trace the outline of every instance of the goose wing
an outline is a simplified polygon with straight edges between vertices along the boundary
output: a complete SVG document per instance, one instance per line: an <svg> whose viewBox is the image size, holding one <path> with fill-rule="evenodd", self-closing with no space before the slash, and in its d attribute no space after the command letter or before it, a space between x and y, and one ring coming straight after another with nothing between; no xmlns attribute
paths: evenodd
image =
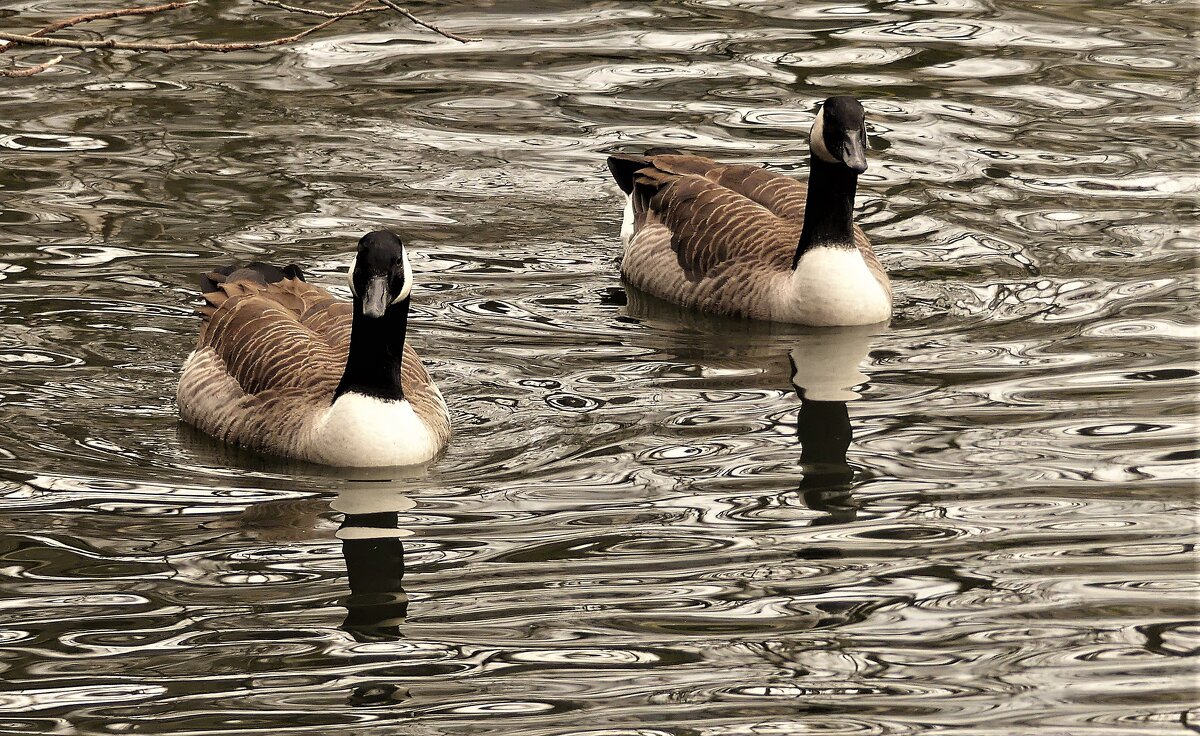
<svg viewBox="0 0 1200 736"><path fill-rule="evenodd" d="M235 380L244 394L258 394L273 390L283 390L308 394L332 394L342 373L348 348L352 306L337 300L325 290L291 277L267 284L250 278L226 278L215 284L215 290L205 292L206 306L200 309L204 320L197 349L209 348L222 363L228 376Z"/></svg>
<svg viewBox="0 0 1200 736"><path fill-rule="evenodd" d="M669 245L690 281L714 275L717 269L741 266L758 270L789 270L802 223L780 215L796 209L791 194L804 186L752 166L728 166L698 156L660 155L647 157L615 156L608 160L618 183L630 194L633 205L635 234L645 231L647 237L664 238L669 235ZM799 212L802 217L803 197L799 198ZM665 231L650 226L658 224L665 226ZM770 179L785 180L774 185Z"/></svg>
<svg viewBox="0 0 1200 736"><path fill-rule="evenodd" d="M792 178L751 164L725 164L700 156L666 154L642 157L657 170L678 174L694 174L702 176L722 187L738 194L760 205L778 217L803 222L808 187Z"/></svg>

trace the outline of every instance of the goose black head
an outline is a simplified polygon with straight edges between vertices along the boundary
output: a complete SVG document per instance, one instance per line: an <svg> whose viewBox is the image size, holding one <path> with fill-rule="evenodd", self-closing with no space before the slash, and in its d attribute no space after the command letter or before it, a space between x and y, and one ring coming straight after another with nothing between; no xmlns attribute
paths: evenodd
<svg viewBox="0 0 1200 736"><path fill-rule="evenodd" d="M374 231L360 238L356 259L348 274L351 291L357 301L362 303L362 313L366 316L375 318L382 317L390 306L408 299L411 290L412 272L404 246L396 235L388 231Z"/></svg>
<svg viewBox="0 0 1200 736"><path fill-rule="evenodd" d="M858 175L867 169L866 153L867 143L864 116L864 109L859 101L850 96L836 96L827 98L818 112L810 133L810 147L813 156L827 163L841 163Z"/></svg>

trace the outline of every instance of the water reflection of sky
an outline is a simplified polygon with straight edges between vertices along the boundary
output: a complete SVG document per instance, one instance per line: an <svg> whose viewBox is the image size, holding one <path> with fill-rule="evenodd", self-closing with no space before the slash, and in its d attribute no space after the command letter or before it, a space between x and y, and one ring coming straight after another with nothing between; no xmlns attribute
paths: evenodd
<svg viewBox="0 0 1200 736"><path fill-rule="evenodd" d="M447 732L579 733L905 732L970 728L975 732L1177 733L1194 696L1194 347L1191 265L1197 172L1189 157L1196 62L1180 5L955 0L858 5L699 1L682 3L450 3L436 9L440 23L488 40L464 47L394 23L380 29L355 21L295 47L218 56L68 55L53 72L9 82L0 109L0 652L2 729L82 733ZM340 294L350 246L360 233L383 224L406 234L416 275L412 337L450 402L457 435L447 457L428 474L366 481L232 452L178 427L169 395L195 333L192 273L232 258L296 261ZM898 309L890 329L861 341L699 319L627 295L617 276L619 199L603 168L606 151L667 144L806 175L806 135L817 101L836 90L864 98L872 149L857 214L894 277ZM135 32L243 34L241 7L141 24Z"/></svg>

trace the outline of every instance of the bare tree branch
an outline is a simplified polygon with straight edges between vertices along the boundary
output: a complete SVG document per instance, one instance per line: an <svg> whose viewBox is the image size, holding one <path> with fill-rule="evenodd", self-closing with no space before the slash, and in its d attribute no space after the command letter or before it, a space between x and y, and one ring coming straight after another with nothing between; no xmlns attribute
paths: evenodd
<svg viewBox="0 0 1200 736"><path fill-rule="evenodd" d="M173 2L140 8L127 8L89 13L55 22L29 35L42 36L76 25L97 20L136 15L147 15L189 6L197 4L197 0L189 0L182 2Z"/></svg>
<svg viewBox="0 0 1200 736"><path fill-rule="evenodd" d="M73 26L92 21L111 18L138 15L147 15L180 8L196 4L197 0L189 0L185 2L174 2L141 8L128 8L84 14L55 22L28 35L39 37ZM12 43L7 41L0 45L0 53L4 53Z"/></svg>
<svg viewBox="0 0 1200 736"><path fill-rule="evenodd" d="M6 69L0 69L0 76L5 77L25 77L32 76L46 70L62 61L63 57L58 55L46 62L29 67L14 67Z"/></svg>
<svg viewBox="0 0 1200 736"><path fill-rule="evenodd" d="M256 3L279 8L293 12L314 15L327 18L344 17L348 15L355 15L378 12L390 9L400 14L413 23L433 31L447 38L463 43L482 40L473 38L467 38L445 30L438 26L422 19L390 0L379 0L383 5L353 11L333 12L304 7L289 5L277 0L251 0Z"/></svg>
<svg viewBox="0 0 1200 736"><path fill-rule="evenodd" d="M397 12L412 22L435 32L447 38L463 43L482 40L483 39L465 37L452 33L441 28L436 25L421 19L391 0L379 0L380 3Z"/></svg>
<svg viewBox="0 0 1200 736"><path fill-rule="evenodd" d="M327 19L294 35L262 41L219 43L194 40L181 42L143 41L124 41L108 38L80 40L51 37L49 34L77 25L97 20L138 15L147 15L194 5L198 0L182 0L163 4L138 8L127 8L89 13L54 22L40 30L24 35L0 30L0 54L13 45L67 48L83 50L110 49L147 52L205 51L223 53L290 44L348 17L391 10L401 15L413 23L450 39L463 43L480 40L461 36L445 30L430 22L423 20L391 0L361 0L344 11L329 11L287 4L278 0L252 0L258 4L275 7L291 12L322 17ZM0 76L31 76L59 62L60 57L45 64L0 72Z"/></svg>
<svg viewBox="0 0 1200 736"><path fill-rule="evenodd" d="M304 7L289 5L277 0L251 0L258 4L275 7L292 12L311 15L328 18L337 18L385 11L389 8L378 6L347 11L334 12Z"/></svg>
<svg viewBox="0 0 1200 736"><path fill-rule="evenodd" d="M86 40L82 41L0 32L0 39L24 45L71 48L86 50L93 49L115 49L119 50L173 52L178 51L209 51L223 53L236 51L256 49L292 43L333 24L347 16L339 15L291 36L255 42L214 43L197 41L177 42L119 41L112 39ZM348 12L356 10L368 4L372 0L363 0L354 6Z"/></svg>

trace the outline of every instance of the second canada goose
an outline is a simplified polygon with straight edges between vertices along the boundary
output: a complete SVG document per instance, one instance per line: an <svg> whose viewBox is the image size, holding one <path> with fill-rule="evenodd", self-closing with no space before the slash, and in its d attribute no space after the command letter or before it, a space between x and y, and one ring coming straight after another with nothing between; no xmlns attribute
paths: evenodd
<svg viewBox="0 0 1200 736"><path fill-rule="evenodd" d="M853 97L841 96L828 98L818 112L810 134L811 164L808 186L757 166L722 164L704 157L659 150L642 155L612 155L607 162L614 178L627 197L622 236L624 247L622 275L634 286L666 300L711 313L816 326L859 325L886 321L891 315L891 287L885 271L860 228L852 220L858 175L867 169L864 109Z"/></svg>
<svg viewBox="0 0 1200 736"><path fill-rule="evenodd" d="M412 275L404 245L393 233L382 231L363 236L349 274L353 303L340 300L322 288L307 283L296 265L281 269L264 264L220 269L202 278L202 324L197 349L187 358L177 391L181 418L216 438L262 452L333 466L390 466L420 464L433 459L447 443L451 430L446 404L414 350L405 342Z"/></svg>

